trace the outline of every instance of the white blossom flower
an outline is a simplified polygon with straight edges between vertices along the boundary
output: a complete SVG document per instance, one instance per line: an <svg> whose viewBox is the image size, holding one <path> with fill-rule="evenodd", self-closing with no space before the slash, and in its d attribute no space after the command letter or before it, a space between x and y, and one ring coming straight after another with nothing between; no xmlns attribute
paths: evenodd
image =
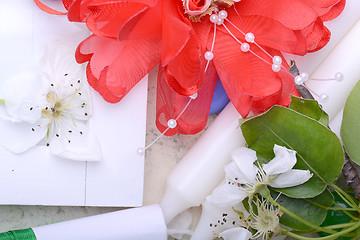
<svg viewBox="0 0 360 240"><path fill-rule="evenodd" d="M227 230L226 230L219 234L219 237L221 237L225 240L247 240L251 238L252 236L251 232L250 232L246 229L241 227L237 227L235 228L231 228Z"/></svg>
<svg viewBox="0 0 360 240"><path fill-rule="evenodd" d="M226 183L216 188L210 196L207 197L208 201L220 207L233 206L239 203L247 197L251 198L258 192L261 187L269 185L269 186L277 188L283 188L301 185L310 179L313 175L307 170L292 169L296 163L296 152L281 146L275 145L274 148L275 157L268 163L261 166L254 165L254 163L257 159L256 152L248 148L240 148L234 151L232 154L233 161L225 166L226 179Z"/></svg>
<svg viewBox="0 0 360 240"><path fill-rule="evenodd" d="M36 145L44 145L49 147L51 153L61 157L76 160L101 160L101 155L100 146L95 136L89 129L88 122L91 112L89 90L83 74L83 67L75 62L72 49L56 41L52 41L48 46L47 50L40 64L40 71L41 75L33 73L28 73L20 74L9 80L5 85L3 89L3 98L6 111L0 112L0 130L3 134L0 137L0 145L15 153L21 153L26 151Z"/></svg>
<svg viewBox="0 0 360 240"><path fill-rule="evenodd" d="M274 234L279 235L281 230L280 227L279 218L281 217L282 213L279 208L276 208L270 203L266 200L261 201L257 198L255 203L257 211L257 214L251 211L251 217L252 219L250 224L253 229L257 231L252 237L252 239L256 239L261 237L263 239L269 239L270 235Z"/></svg>

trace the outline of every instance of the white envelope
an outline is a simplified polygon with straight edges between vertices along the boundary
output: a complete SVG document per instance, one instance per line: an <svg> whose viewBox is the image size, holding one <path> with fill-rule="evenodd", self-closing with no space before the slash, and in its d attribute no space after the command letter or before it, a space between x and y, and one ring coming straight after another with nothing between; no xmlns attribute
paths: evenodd
<svg viewBox="0 0 360 240"><path fill-rule="evenodd" d="M37 146L22 154L14 154L0 146L0 204L39 205L96 206L141 206L143 197L144 156L137 154L137 148L144 147L145 141L147 91L147 76L119 103L115 104L106 103L97 92L92 91L93 115L90 119L90 128L96 135L101 145L103 159L99 162L79 162L59 158L50 154L48 148L41 146ZM44 52L44 40L58 39L71 45L75 46L90 35L83 23L69 23L66 16L54 16L43 12L30 0L0 1L0 67L1 73L0 86L10 77L20 72L29 71L36 71L38 61ZM58 9L62 8L61 1L41 1ZM4 133L0 133L0 137L6 137Z"/></svg>

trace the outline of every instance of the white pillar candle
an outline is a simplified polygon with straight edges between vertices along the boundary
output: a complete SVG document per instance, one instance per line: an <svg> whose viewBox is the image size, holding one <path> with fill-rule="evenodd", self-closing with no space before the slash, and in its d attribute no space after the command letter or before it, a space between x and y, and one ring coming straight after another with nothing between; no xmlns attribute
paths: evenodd
<svg viewBox="0 0 360 240"><path fill-rule="evenodd" d="M360 36L360 18L339 43L325 59L312 75L311 78L317 79L332 78L334 77L335 73L340 72L344 74L344 80L340 82L335 81L321 81L309 80L306 84L311 90L315 92L314 97L319 101L322 93L328 95L328 101L321 103L325 110L329 115L330 119L334 118L337 113L342 109L349 94L352 89L360 78L360 69L359 65L360 59L360 46L359 42Z"/></svg>
<svg viewBox="0 0 360 240"><path fill-rule="evenodd" d="M337 135L337 137L341 139L340 133L343 116L343 113L344 109L341 109L332 119L329 123L329 126L332 131Z"/></svg>
<svg viewBox="0 0 360 240"><path fill-rule="evenodd" d="M141 239L152 240L167 240L167 229L163 217L161 208L157 205L148 206L113 212L105 214L79 219L33 228L37 240L97 240L101 239L112 240L137 240Z"/></svg>
<svg viewBox="0 0 360 240"><path fill-rule="evenodd" d="M231 159L230 155L233 149L244 146L245 142L242 136L239 126L240 115L231 103L222 111L216 119L185 156L168 177L167 182L166 190L160 205L163 210L166 223L174 218L177 214L190 207L200 205L224 176L223 168Z"/></svg>

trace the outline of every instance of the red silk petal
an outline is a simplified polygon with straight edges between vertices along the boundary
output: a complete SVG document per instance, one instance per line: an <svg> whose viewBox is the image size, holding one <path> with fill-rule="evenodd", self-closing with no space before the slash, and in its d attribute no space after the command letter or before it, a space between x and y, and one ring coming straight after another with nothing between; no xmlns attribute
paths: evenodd
<svg viewBox="0 0 360 240"><path fill-rule="evenodd" d="M162 1L162 24L162 42L163 40L161 63L163 67L168 64L174 56L176 56L184 47L193 32L191 25L188 19L184 18L184 16L180 13L179 6L180 1L170 1Z"/></svg>
<svg viewBox="0 0 360 240"><path fill-rule="evenodd" d="M311 7L310 7L301 0L280 0L276 1L262 0L243 0L235 5L238 12L241 16L251 15L255 15L267 17L275 20L280 22L286 27L290 29L296 30L300 30L311 24L317 17L317 15Z"/></svg>
<svg viewBox="0 0 360 240"><path fill-rule="evenodd" d="M330 41L331 33L328 28L327 29L324 25L323 31L323 35L319 42L318 43L316 47L316 48L313 49L308 51L309 52L314 52L320 50L322 48Z"/></svg>
<svg viewBox="0 0 360 240"><path fill-rule="evenodd" d="M154 39L127 41L121 41L103 38L93 35L79 45L77 56L78 61L85 60L91 56L90 65L89 69L91 69L91 84L106 100L111 102L118 101L124 97L149 71L157 65L160 59L160 49L161 43L159 39ZM96 83L96 79L98 79L99 83Z"/></svg>
<svg viewBox="0 0 360 240"><path fill-rule="evenodd" d="M269 18L260 16L243 16L240 18L236 15L237 16L232 15L229 19L236 27L245 33L252 32L256 37L255 41L262 46L266 46L280 51L287 52L294 54L303 55L306 53L307 47L306 40L300 31L296 31L287 28L279 22ZM226 26L236 37L244 42L244 35L231 25L226 23ZM225 28L221 27L220 26L219 30L227 34L228 34Z"/></svg>
<svg viewBox="0 0 360 240"><path fill-rule="evenodd" d="M346 4L346 0L342 0L335 5L329 8L326 14L321 15L322 22L323 21L329 21L333 19L334 19L339 16L344 9Z"/></svg>
<svg viewBox="0 0 360 240"><path fill-rule="evenodd" d="M237 92L242 92L250 96L258 97L262 97L274 94L281 89L281 82L279 76L272 71L271 65L254 56L252 53L248 52L245 53L241 51L240 46L232 37L220 32L217 33L214 54L214 59L215 65L222 82L226 85L231 84L227 88L231 88ZM251 50L268 61L272 61L272 59L256 47L252 45Z"/></svg>
<svg viewBox="0 0 360 240"><path fill-rule="evenodd" d="M85 11L81 7L81 1L75 1L70 5L68 7L68 14L67 16L69 21L72 22L83 22L87 14L85 13L88 12L86 8Z"/></svg>
<svg viewBox="0 0 360 240"><path fill-rule="evenodd" d="M161 38L162 31L161 24L162 19L161 16L161 2L160 1L153 7L149 8L145 11L131 18L126 22L124 24L120 30L118 34L118 40L134 40L148 38Z"/></svg>
<svg viewBox="0 0 360 240"><path fill-rule="evenodd" d="M89 9L93 12L88 17L86 21L87 26L91 32L99 36L117 39L119 31L126 22L131 18L147 10L148 6L138 3L106 3L108 4L101 5L89 6Z"/></svg>
<svg viewBox="0 0 360 240"><path fill-rule="evenodd" d="M323 23L319 17L314 23L307 28L302 31L302 32L306 38L308 46L307 47L309 52L317 51L318 50L325 46L330 39L330 33L328 29L323 25Z"/></svg>
<svg viewBox="0 0 360 240"><path fill-rule="evenodd" d="M173 129L169 129L164 135L170 136L177 133L182 134L196 134L205 128L211 104L212 97L215 88L217 76L216 71L211 63L206 74L206 81L204 81L200 84L197 98L193 100L182 115L177 121L177 127ZM180 95L175 92L168 86L166 78L167 77L166 70L160 66L157 85L157 103L156 124L160 132L164 132L167 127L167 120L177 118L184 108L190 99L189 97Z"/></svg>
<svg viewBox="0 0 360 240"><path fill-rule="evenodd" d="M207 46L209 42L212 42L213 38L213 23L212 23L208 20L204 20L200 22L193 22L192 25L195 34L199 40L201 48L202 56L207 50Z"/></svg>
<svg viewBox="0 0 360 240"><path fill-rule="evenodd" d="M46 5L39 0L34 0L35 4L42 10L45 12L50 13L48 14L59 15L67 15L67 12L61 12L51 8Z"/></svg>
<svg viewBox="0 0 360 240"><path fill-rule="evenodd" d="M151 40L148 39L144 40L140 40L128 41L122 51L118 53L117 58L109 66L106 77L106 84L112 93L119 97L123 97L152 69L159 63L160 59L160 53L161 43L159 39L155 39Z"/></svg>
<svg viewBox="0 0 360 240"><path fill-rule="evenodd" d="M280 105L285 106L287 107L290 103L291 99L291 95L299 96L300 98L300 95L296 89L293 78L289 73L282 71L281 70L278 74L280 77L282 83L282 87L280 91L272 95L266 97L260 98L254 97L252 102L252 106L251 109L254 114L259 114L266 111L274 105ZM279 52L270 50L269 53L272 55L276 55L281 56L283 55ZM289 67L288 65L284 60L283 63L284 68L288 69Z"/></svg>
<svg viewBox="0 0 360 240"><path fill-rule="evenodd" d="M203 54L202 54L200 46L199 41L195 36L192 36L178 55L171 60L167 66L165 66L166 71L173 77L167 79L168 83L173 90L182 95L188 96L193 94L198 91L198 87L200 82L204 79L204 71L205 67Z"/></svg>
<svg viewBox="0 0 360 240"><path fill-rule="evenodd" d="M340 0L302 0L305 2L309 5L315 8L327 8L331 7L340 2Z"/></svg>

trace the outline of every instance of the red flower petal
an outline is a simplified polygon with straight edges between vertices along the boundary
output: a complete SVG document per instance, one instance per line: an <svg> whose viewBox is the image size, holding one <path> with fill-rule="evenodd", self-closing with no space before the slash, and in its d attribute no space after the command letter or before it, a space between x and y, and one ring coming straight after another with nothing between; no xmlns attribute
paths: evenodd
<svg viewBox="0 0 360 240"><path fill-rule="evenodd" d="M118 33L118 40L134 40L146 38L161 38L162 31L161 24L162 19L161 16L161 1L157 1L159 2L153 7L147 9L147 10L136 15L131 18L126 22L124 24Z"/></svg>
<svg viewBox="0 0 360 240"><path fill-rule="evenodd" d="M312 52L316 51L320 49L326 45L330 39L330 35L331 35L330 31L326 28L320 18L318 18L314 23L302 31L307 40L308 47L308 52Z"/></svg>
<svg viewBox="0 0 360 240"><path fill-rule="evenodd" d="M328 12L327 10L326 14L321 15L322 22L323 21L329 21L339 16L344 9L346 4L346 0L342 0L333 6L328 8Z"/></svg>
<svg viewBox="0 0 360 240"><path fill-rule="evenodd" d="M267 17L278 21L286 27L290 29L296 30L300 30L309 25L318 17L314 10L306 4L301 0L279 0L275 1L267 0L243 0L237 4L236 3L236 8L241 16L251 15L255 15Z"/></svg>
<svg viewBox="0 0 360 240"><path fill-rule="evenodd" d="M173 90L182 95L190 96L198 91L199 84L204 78L204 68L205 70L204 58L201 51L201 47L198 40L195 36L191 36L190 38L180 53L175 57L164 67L168 73L173 77L167 79L168 83Z"/></svg>
<svg viewBox="0 0 360 240"><path fill-rule="evenodd" d="M177 121L177 127L173 129L169 129L164 135L170 136L177 133L184 134L196 134L205 128L211 104L212 98L216 83L217 75L215 70L212 64L210 64L206 76L206 81L204 81L200 84L197 98L193 100L181 116ZM167 127L167 122L168 120L177 118L189 101L189 97L180 95L172 90L167 83L168 74L164 68L160 67L159 72L157 86L157 103L156 124L160 132L164 132Z"/></svg>
<svg viewBox="0 0 360 240"><path fill-rule="evenodd" d="M261 16L243 16L240 18L236 15L232 14L229 18L232 24L228 23L225 23L226 27L239 39L244 40L244 35L231 25L233 24L244 33L252 32L255 36L255 41L262 46L266 46L280 51L292 53L293 54L303 55L307 52L307 47L306 40L300 31L296 31L287 28L279 22L269 18ZM228 34L228 32L222 27L218 28L224 32Z"/></svg>
<svg viewBox="0 0 360 240"><path fill-rule="evenodd" d="M271 95L277 92L281 89L281 81L278 75L272 71L271 65L254 56L251 52L242 52L240 48L240 44L237 42L230 36L221 32L217 32L214 54L214 58L215 66L226 90L227 84L229 89L231 88L234 92L241 92L250 96L261 97ZM268 61L272 62L272 59L255 46L251 44L251 50Z"/></svg>
<svg viewBox="0 0 360 240"><path fill-rule="evenodd" d="M81 60L86 60L92 53L92 55L89 65L90 65L91 75L93 76L91 84L106 100L111 102L118 101L124 97L148 72L158 64L160 57L160 48L161 42L157 39L148 39L129 41L120 41L98 37L99 36L91 36L81 44L77 52L77 57ZM98 84L96 84L94 78L99 80Z"/></svg>
<svg viewBox="0 0 360 240"><path fill-rule="evenodd" d="M166 65L184 48L190 37L193 32L190 21L181 14L179 8L182 6L179 6L180 1L162 1L162 18L163 16L162 24L162 42L163 40L161 62L162 66Z"/></svg>
<svg viewBox="0 0 360 240"><path fill-rule="evenodd" d="M108 3L101 5L100 4L94 5L93 4L89 6L91 13L87 18L86 23L90 31L99 36L117 39L119 31L122 27L128 20L141 13L147 10L148 6L144 4L140 3L125 3L121 2L119 3Z"/></svg>

